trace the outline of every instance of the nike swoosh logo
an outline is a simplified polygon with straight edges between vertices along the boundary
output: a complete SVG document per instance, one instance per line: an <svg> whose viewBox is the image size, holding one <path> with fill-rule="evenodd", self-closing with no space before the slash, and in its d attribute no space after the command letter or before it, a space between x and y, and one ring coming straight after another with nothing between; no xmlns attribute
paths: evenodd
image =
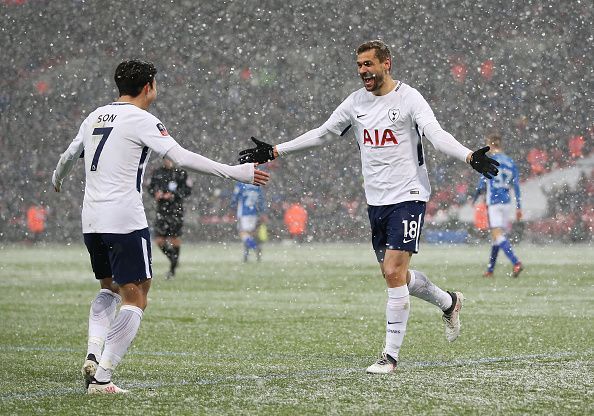
<svg viewBox="0 0 594 416"><path fill-rule="evenodd" d="M403 243L407 243L412 241L415 239L408 239L410 240L403 239Z"/></svg>
<svg viewBox="0 0 594 416"><path fill-rule="evenodd" d="M363 115L356 115L356 118L360 118L366 116L366 114L361 114Z"/></svg>
<svg viewBox="0 0 594 416"><path fill-rule="evenodd" d="M389 321L386 323L391 324L399 324L403 322L401 321L397 321L391 322Z"/></svg>

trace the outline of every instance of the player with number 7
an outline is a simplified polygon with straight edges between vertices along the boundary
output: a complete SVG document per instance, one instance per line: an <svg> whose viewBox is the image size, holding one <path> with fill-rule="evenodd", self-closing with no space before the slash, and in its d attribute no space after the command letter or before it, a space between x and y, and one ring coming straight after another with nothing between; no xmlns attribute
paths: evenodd
<svg viewBox="0 0 594 416"><path fill-rule="evenodd" d="M153 64L137 60L121 62L116 69L114 79L119 91L119 100L96 108L83 122L75 138L60 158L52 177L52 184L57 192L61 191L63 180L84 151L85 185L82 213L82 230L95 276L99 281L101 289L92 302L89 315L88 348L82 371L88 394L127 393L112 382L112 374L136 336L145 309L152 276L151 241L142 199L142 180L151 151L170 160L177 166L193 171L257 185L266 185L270 175L255 168L255 164L231 166L219 163L185 149L172 138L161 121L147 111L157 96L156 69ZM119 313L115 311L121 302Z"/></svg>

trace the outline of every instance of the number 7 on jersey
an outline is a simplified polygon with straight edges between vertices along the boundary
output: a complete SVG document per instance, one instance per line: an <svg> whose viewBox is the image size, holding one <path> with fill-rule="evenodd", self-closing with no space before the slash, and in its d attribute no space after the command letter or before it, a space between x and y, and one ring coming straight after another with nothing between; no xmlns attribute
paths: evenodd
<svg viewBox="0 0 594 416"><path fill-rule="evenodd" d="M91 165L90 171L96 171L100 155L107 139L114 127L103 127L101 128L95 128L92 134L93 136L97 135L101 135L102 137L99 143L95 152L93 158Z"/></svg>

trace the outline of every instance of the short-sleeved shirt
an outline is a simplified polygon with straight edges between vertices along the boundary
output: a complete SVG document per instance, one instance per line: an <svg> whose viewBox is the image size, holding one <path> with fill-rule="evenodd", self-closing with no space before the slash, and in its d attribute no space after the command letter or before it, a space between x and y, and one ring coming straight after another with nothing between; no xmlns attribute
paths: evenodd
<svg viewBox="0 0 594 416"><path fill-rule="evenodd" d="M77 157L84 151L85 170L86 182L82 213L82 225L83 233L104 233L125 234L148 227L142 199L142 182L146 165L152 149L162 157L177 144L160 120L148 112L130 103L115 102L95 109L83 122L77 135L65 153L71 157Z"/></svg>
<svg viewBox="0 0 594 416"><path fill-rule="evenodd" d="M264 210L264 199L261 187L251 184L237 183L234 188L232 200L232 205L237 205L237 217L240 218L246 216L257 216L262 214Z"/></svg>
<svg viewBox="0 0 594 416"><path fill-rule="evenodd" d="M491 179L481 177L478 184L477 191L479 193L486 189L486 201L487 205L511 204L511 191L513 188L516 204L516 208L521 208L521 201L518 169L516 165L510 157L503 153L498 152L491 155L492 158L499 162L499 173Z"/></svg>
<svg viewBox="0 0 594 416"><path fill-rule="evenodd" d="M430 106L417 90L399 81L394 90L384 96L376 96L362 88L354 92L341 103L322 127L336 134L344 134L351 126L353 130L360 150L365 192L368 204L378 206L395 204L406 201L428 201L431 192L421 139L426 126L437 121Z"/></svg>

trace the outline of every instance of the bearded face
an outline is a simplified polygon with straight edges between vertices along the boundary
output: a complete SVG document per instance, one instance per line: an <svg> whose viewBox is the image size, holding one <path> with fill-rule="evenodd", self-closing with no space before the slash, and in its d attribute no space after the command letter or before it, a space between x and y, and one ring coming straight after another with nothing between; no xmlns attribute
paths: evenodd
<svg viewBox="0 0 594 416"><path fill-rule="evenodd" d="M375 50L372 49L364 52L358 55L357 60L358 72L363 82L365 89L370 92L378 91L384 83L385 77L388 75L389 71L388 71L390 63L386 61L382 63L375 55Z"/></svg>

